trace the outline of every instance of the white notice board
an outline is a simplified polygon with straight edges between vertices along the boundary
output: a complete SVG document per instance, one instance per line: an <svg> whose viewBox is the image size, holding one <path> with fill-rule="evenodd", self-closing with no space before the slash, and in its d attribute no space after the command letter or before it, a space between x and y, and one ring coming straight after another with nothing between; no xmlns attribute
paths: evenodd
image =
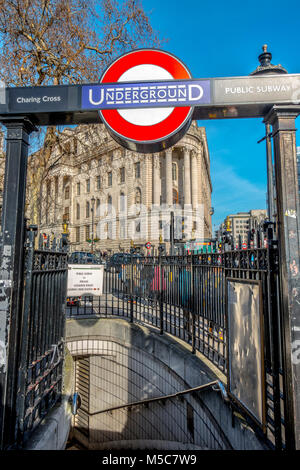
<svg viewBox="0 0 300 470"><path fill-rule="evenodd" d="M68 269L67 296L80 296L86 294L100 296L98 295L102 295L103 289L103 281L104 265L96 265L76 264L72 264L68 266Z"/></svg>

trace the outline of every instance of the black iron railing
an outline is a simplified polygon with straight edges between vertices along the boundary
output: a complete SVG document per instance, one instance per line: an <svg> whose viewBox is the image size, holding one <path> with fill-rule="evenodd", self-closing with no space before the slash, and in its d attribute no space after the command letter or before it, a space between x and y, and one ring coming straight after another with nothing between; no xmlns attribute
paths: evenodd
<svg viewBox="0 0 300 470"><path fill-rule="evenodd" d="M16 441L18 445L22 445L36 428L52 407L60 400L62 392L64 350L65 306L68 256L63 240L55 240L50 244L50 239L44 240L41 236L38 242L38 249L35 249L35 241L36 233L33 228L27 232L26 254L25 261L25 278L24 297L20 346L17 401L16 406Z"/></svg>
<svg viewBox="0 0 300 470"><path fill-rule="evenodd" d="M266 425L263 431L258 426L258 431L269 444L277 448L285 448L284 425L284 388L282 378L280 321L278 296L278 256L276 243L269 240L268 247L262 247L179 256L132 256L125 264L112 266L108 263L105 268L103 295L98 297L83 297L76 304L67 306L68 317L92 315L108 316L122 316L133 322L141 322L158 328L161 334L167 332L189 343L193 353L199 351L227 376L228 373L226 313L226 287L228 278L259 281L262 288L264 333L263 343L264 353L264 372L266 419Z"/></svg>

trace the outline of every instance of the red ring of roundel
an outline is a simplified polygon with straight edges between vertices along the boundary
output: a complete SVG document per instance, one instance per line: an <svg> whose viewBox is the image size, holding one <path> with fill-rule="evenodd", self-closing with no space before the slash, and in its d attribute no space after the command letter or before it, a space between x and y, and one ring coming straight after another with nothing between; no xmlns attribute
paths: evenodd
<svg viewBox="0 0 300 470"><path fill-rule="evenodd" d="M171 134L183 124L190 111L191 107L176 107L173 111L166 119L154 125L148 126L141 126L130 123L123 118L117 110L104 110L100 111L103 118L112 130L124 137L135 141L139 141L143 142L159 140L164 138ZM174 57L165 52L157 50L139 50L126 54L115 61L106 71L101 79L101 83L110 83L117 82L124 72L135 66L145 64L157 65L165 69L172 75L174 79L187 79L191 78L190 74L183 64Z"/></svg>

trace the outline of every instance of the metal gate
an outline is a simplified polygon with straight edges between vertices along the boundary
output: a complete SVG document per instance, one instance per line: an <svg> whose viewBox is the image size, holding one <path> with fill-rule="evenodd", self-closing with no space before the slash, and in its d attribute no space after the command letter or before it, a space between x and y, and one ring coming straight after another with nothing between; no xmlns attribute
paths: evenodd
<svg viewBox="0 0 300 470"><path fill-rule="evenodd" d="M51 244L49 239L45 242L41 236L38 242L38 248L35 250L36 227L32 227L27 233L25 249L25 270L24 293L20 333L20 346L17 371L16 419L14 425L15 443L21 446L38 426L41 421L60 399L62 395L63 377L65 318L65 308L67 269L67 253L62 241L53 240Z"/></svg>
<svg viewBox="0 0 300 470"><path fill-rule="evenodd" d="M282 321L279 297L278 247L271 237L267 242L263 237L257 237L256 243L244 250L230 248L226 251L217 247L210 253L202 253L179 256L134 256L124 264L106 268L104 283L104 292L102 296L93 298L92 305L80 307L76 306L68 309L68 316L95 315L106 317L118 315L126 318L131 322L141 322L158 328L161 335L165 332L176 336L190 344L192 353L198 351L204 355L228 377L228 329L227 280L232 279L248 284L259 283L262 299L261 312L263 324L262 337L263 376L261 380L263 389L262 398L264 411L263 422L257 423L251 414L241 408L241 403L232 399L232 407L238 409L249 423L271 447L285 448L286 442L285 430L286 402L286 392L283 371L282 346Z"/></svg>

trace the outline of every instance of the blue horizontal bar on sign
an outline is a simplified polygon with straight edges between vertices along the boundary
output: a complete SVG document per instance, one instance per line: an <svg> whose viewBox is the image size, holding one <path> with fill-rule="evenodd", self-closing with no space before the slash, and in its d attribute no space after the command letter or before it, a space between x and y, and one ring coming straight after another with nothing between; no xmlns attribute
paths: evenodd
<svg viewBox="0 0 300 470"><path fill-rule="evenodd" d="M209 104L211 101L210 84L210 79L205 80L178 80L155 82L125 83L90 85L82 86L82 109L127 109L163 107L194 106L201 104Z"/></svg>

